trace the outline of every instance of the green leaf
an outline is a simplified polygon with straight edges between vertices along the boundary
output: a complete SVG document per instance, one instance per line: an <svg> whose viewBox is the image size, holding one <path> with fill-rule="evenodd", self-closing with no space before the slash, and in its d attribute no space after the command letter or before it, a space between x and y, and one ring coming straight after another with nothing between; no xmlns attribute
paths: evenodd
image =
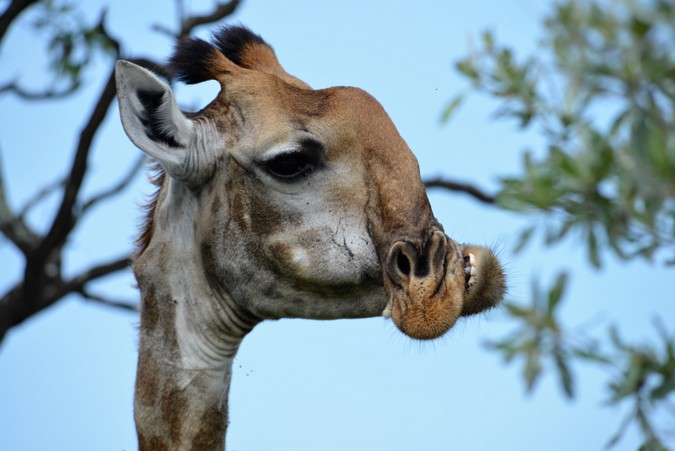
<svg viewBox="0 0 675 451"><path fill-rule="evenodd" d="M622 378L613 384L613 395L610 401L611 404L615 403L628 396L635 394L642 384L645 377L645 372L643 366L634 361L633 361L627 371L623 374Z"/></svg>
<svg viewBox="0 0 675 451"><path fill-rule="evenodd" d="M532 391L541 374L540 352L539 351L538 344L534 342L527 343L530 348L526 355L526 362L524 370L524 376L526 384L526 389L529 394Z"/></svg>
<svg viewBox="0 0 675 451"><path fill-rule="evenodd" d="M492 32L488 30L485 30L482 35L482 37L483 43L487 52L491 53L494 49L494 38Z"/></svg>
<svg viewBox="0 0 675 451"><path fill-rule="evenodd" d="M672 372L667 379L663 380L664 381L650 392L650 398L653 400L659 400L664 399L668 396L675 391L675 372Z"/></svg>
<svg viewBox="0 0 675 451"><path fill-rule="evenodd" d="M519 318L527 318L531 314L530 310L523 308L512 303L503 303L502 305L505 307L509 315Z"/></svg>
<svg viewBox="0 0 675 451"><path fill-rule="evenodd" d="M548 301L547 308L549 314L552 314L557 306L562 297L568 278L568 274L565 272L559 274L553 287L549 293L548 297Z"/></svg>
<svg viewBox="0 0 675 451"><path fill-rule="evenodd" d="M609 332L610 339L613 345L620 350L625 351L630 350L627 346L623 341L619 334L618 328L614 325L610 325Z"/></svg>
<svg viewBox="0 0 675 451"><path fill-rule="evenodd" d="M467 58L456 63L455 66L456 70L470 79L474 82L478 81L480 75L473 62L471 59Z"/></svg>
<svg viewBox="0 0 675 451"><path fill-rule="evenodd" d="M551 228L547 230L546 237L545 241L548 246L559 241L563 239L577 222L574 217L569 217L564 219L564 222L557 229Z"/></svg>
<svg viewBox="0 0 675 451"><path fill-rule="evenodd" d="M515 356L520 352L519 348L511 343L512 339L499 342L489 342L485 344L489 349L493 349L501 352L506 363L510 363Z"/></svg>
<svg viewBox="0 0 675 451"><path fill-rule="evenodd" d="M640 39L652 29L651 24L640 19L641 18L633 17L631 21L631 24L630 28L632 33L637 36L638 39Z"/></svg>
<svg viewBox="0 0 675 451"><path fill-rule="evenodd" d="M441 123L447 123L450 119L458 107L459 107L463 100L463 96L460 94L454 98L450 101L443 111L440 119Z"/></svg>
<svg viewBox="0 0 675 451"><path fill-rule="evenodd" d="M521 232L515 246L513 250L514 254L518 254L522 251L529 241L531 237L536 230L536 226L530 226L521 231Z"/></svg>
<svg viewBox="0 0 675 451"><path fill-rule="evenodd" d="M604 364L612 364L614 360L610 358L601 354L597 351L590 349L575 349L571 352L575 357L594 362Z"/></svg>
<svg viewBox="0 0 675 451"><path fill-rule="evenodd" d="M561 384L564 392L566 396L570 399L574 397L574 393L573 378L568 366L566 359L560 347L556 346L553 351L553 355L556 366L558 370L559 375Z"/></svg>
<svg viewBox="0 0 675 451"><path fill-rule="evenodd" d="M588 256L591 263L595 268L599 269L601 266L601 261L600 261L598 245L597 241L596 234L592 226L589 226L587 236L588 252Z"/></svg>
<svg viewBox="0 0 675 451"><path fill-rule="evenodd" d="M556 145L549 146L549 151L551 158L555 163L559 167L568 174L574 177L580 177L581 173L579 166L579 162L563 151L560 147Z"/></svg>

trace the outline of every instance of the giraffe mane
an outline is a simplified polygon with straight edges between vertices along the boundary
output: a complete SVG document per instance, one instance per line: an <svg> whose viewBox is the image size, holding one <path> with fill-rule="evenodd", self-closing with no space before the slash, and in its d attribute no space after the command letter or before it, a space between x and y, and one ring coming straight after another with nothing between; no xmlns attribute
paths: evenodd
<svg viewBox="0 0 675 451"><path fill-rule="evenodd" d="M140 233L136 240L136 257L140 256L148 247L151 239L154 222L154 216L159 196L165 177L165 173L158 161L151 159L148 164L148 178L152 185L156 187L155 191L149 196L145 204L143 205L144 217L141 224Z"/></svg>

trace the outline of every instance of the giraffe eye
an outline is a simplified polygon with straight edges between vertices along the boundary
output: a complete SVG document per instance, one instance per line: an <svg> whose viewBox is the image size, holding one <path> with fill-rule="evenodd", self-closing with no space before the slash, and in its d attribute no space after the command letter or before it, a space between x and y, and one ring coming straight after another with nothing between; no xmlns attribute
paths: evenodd
<svg viewBox="0 0 675 451"><path fill-rule="evenodd" d="M316 167L316 161L304 152L303 151L280 154L265 163L265 168L270 175L283 181L294 181L312 172Z"/></svg>
<svg viewBox="0 0 675 451"><path fill-rule="evenodd" d="M325 152L322 144L313 138L305 137L297 142L297 146L295 149L280 153L260 164L267 173L278 180L284 182L294 182L308 175L325 164L324 159Z"/></svg>

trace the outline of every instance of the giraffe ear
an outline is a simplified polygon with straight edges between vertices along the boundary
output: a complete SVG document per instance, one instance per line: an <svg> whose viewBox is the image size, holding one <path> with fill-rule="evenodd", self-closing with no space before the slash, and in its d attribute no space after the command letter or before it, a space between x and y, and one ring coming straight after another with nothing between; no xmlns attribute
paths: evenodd
<svg viewBox="0 0 675 451"><path fill-rule="evenodd" d="M121 119L126 134L137 147L159 161L166 172L179 179L185 176L185 163L187 159L189 145L196 133L193 122L180 111L170 88L151 72L131 62L121 60L117 62L115 74Z"/></svg>

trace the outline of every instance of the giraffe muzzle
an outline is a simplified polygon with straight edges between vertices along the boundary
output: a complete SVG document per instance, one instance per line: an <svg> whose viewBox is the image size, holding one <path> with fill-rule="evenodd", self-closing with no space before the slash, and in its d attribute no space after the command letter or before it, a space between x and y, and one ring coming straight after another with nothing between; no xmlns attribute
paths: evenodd
<svg viewBox="0 0 675 451"><path fill-rule="evenodd" d="M490 251L482 247L458 244L439 230L434 230L420 246L406 240L398 240L391 245L385 263L385 288L389 296L389 301L383 315L391 318L402 332L412 338L426 340L437 338L445 334L461 316L480 312L497 304L503 296L505 288L503 271L496 258Z"/></svg>

